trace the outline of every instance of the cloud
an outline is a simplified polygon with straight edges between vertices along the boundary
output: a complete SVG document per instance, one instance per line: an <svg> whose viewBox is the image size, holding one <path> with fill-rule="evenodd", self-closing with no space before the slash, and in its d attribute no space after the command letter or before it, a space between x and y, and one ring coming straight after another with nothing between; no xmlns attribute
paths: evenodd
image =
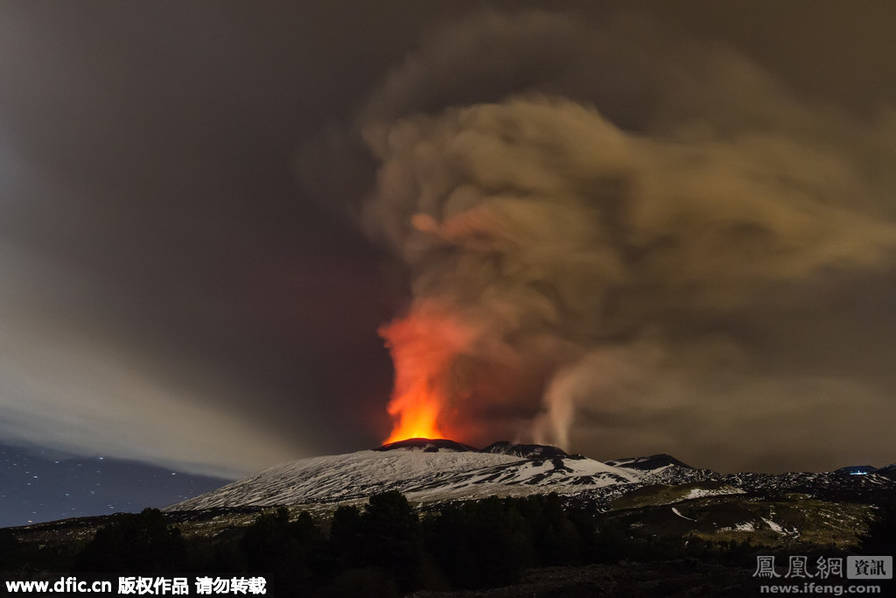
<svg viewBox="0 0 896 598"><path fill-rule="evenodd" d="M178 383L169 375L149 366L145 359L125 344L117 343L103 324L81 314L77 319L71 317L72 301L86 283L33 256L4 245L0 262L3 284L0 288L0 437L80 453L114 455L118 457L145 460L195 472L229 476L237 476L283 459L292 449L258 425L232 411L220 409L220 400L234 391L219 387L217 397L205 385L200 393L182 378ZM230 443L223 439L241 439Z"/></svg>
<svg viewBox="0 0 896 598"><path fill-rule="evenodd" d="M720 448L717 466L743 466L778 455L799 454L794 462L818 464L830 452L824 441L792 433L800 413L815 434L847 421L857 429L880 428L851 408L858 403L885 419L896 415L894 402L850 372L834 378L824 374L834 356L824 355L788 374L764 357L757 338L805 317L806 301L818 302L821 322L801 340L818 343L840 317L824 296L810 296L826 280L883 276L893 265L896 231L889 202L896 189L885 165L895 159L892 111L869 121L799 98L767 72L730 48L680 39L639 18L594 25L563 14L485 12L431 36L386 77L342 133L341 147L367 148L370 163L333 160L336 179L358 181L358 222L371 236L388 245L411 272L412 304L393 326L416 320L434 303L472 332L451 359L439 359L426 374L448 399L442 422L472 441L489 441L501 432L599 451L682 450L687 458L708 447ZM880 436L844 432L858 452L889 460ZM769 441L758 451L754 435L741 433L751 421ZM778 350L799 361L800 348L779 340ZM338 166L363 164L348 175ZM316 184L328 177L317 170Z"/></svg>

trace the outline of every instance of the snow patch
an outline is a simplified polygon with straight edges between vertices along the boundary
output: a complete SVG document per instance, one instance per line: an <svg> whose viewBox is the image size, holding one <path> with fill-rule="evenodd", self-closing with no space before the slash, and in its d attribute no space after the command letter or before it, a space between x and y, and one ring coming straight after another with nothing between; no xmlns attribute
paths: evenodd
<svg viewBox="0 0 896 598"><path fill-rule="evenodd" d="M782 526L775 522L769 519L763 517L762 519L766 524L771 529L777 533L784 535L786 534Z"/></svg>
<svg viewBox="0 0 896 598"><path fill-rule="evenodd" d="M705 497L741 494L747 493L743 489L731 486L724 486L716 489L694 488L690 489L682 498L682 500L687 500Z"/></svg>
<svg viewBox="0 0 896 598"><path fill-rule="evenodd" d="M796 527L790 530L773 521L773 520L762 517L762 519L770 529L779 534L789 536L795 538L799 537L800 533Z"/></svg>
<svg viewBox="0 0 896 598"><path fill-rule="evenodd" d="M674 514L681 518L691 521L696 521L696 519L694 519L684 516L677 508L673 507L672 506L672 510Z"/></svg>
<svg viewBox="0 0 896 598"><path fill-rule="evenodd" d="M719 532L727 531L748 532L752 532L756 531L754 526L752 522L744 522L736 524L732 527L725 527L719 528Z"/></svg>

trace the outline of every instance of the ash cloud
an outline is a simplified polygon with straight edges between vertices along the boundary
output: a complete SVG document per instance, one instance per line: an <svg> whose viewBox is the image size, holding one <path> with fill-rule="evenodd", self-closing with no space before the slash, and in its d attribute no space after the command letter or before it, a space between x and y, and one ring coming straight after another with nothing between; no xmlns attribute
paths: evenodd
<svg viewBox="0 0 896 598"><path fill-rule="evenodd" d="M717 455L714 467L779 467L782 454L803 469L827 465L833 457L892 462L885 423L896 416L895 404L884 389L885 367L871 366L872 375L856 373L860 360L834 345L862 335L859 313L841 309L853 290L880 290L885 303L896 243L892 196L896 186L888 168L896 156L896 120L891 108L867 118L806 100L732 48L677 37L646 19L624 17L596 23L559 13L477 14L429 37L384 79L350 121L304 152L299 165L305 180L326 201L351 195L359 226L390 249L411 273L411 302L398 321L430 319L434 309L449 314L466 332L452 359L442 359L429 377L451 401L443 417L471 443L507 436L542 441L602 456L662 450L705 461L707 452ZM893 354L871 332L879 360Z"/></svg>
<svg viewBox="0 0 896 598"><path fill-rule="evenodd" d="M0 439L236 474L303 456L344 452L375 446L388 432L392 367L384 340L420 341L420 351L401 354L414 364L419 353L459 345L454 359L427 383L449 392L458 429L473 444L508 437L554 439L596 459L668 450L686 461L721 469L810 469L892 461L896 286L887 231L893 220L896 43L889 6L794 0L788 3L642 2L649 18L629 17L631 2L559 0L550 12L476 13L480 0L441 3L273 2L259 8L228 0L209 5L159 2L135 11L126 5L86 0L76 5L9 1L0 5L0 177ZM303 145L301 189L289 169L299 139ZM413 314L433 316L432 327L401 326Z"/></svg>

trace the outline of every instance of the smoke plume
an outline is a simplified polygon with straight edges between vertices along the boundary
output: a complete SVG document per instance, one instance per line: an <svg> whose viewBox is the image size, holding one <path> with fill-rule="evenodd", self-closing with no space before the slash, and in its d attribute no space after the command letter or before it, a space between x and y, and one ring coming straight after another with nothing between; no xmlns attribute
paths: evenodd
<svg viewBox="0 0 896 598"><path fill-rule="evenodd" d="M746 448L752 426L822 409L879 430L871 414L893 413L892 402L876 390L825 372L799 344L823 342L838 317L826 296L827 282L880 274L893 267L896 225L887 202L896 186L887 165L896 158L896 120L890 110L866 119L798 97L752 61L722 45L681 39L635 17L596 25L568 15L528 12L515 14L482 13L426 38L369 96L348 124L337 127L300 160L305 180L329 202L351 201L360 226L394 252L411 274L410 306L380 330L394 357L397 387L389 411L397 419L393 440L423 428L401 423L428 416L436 432L476 443L506 437L556 443L567 448L605 444L615 449L692 451L731 443ZM765 451L772 455L800 435L779 439L772 425ZM815 435L831 424L809 417L803 424ZM805 332L795 340L785 330L790 326Z"/></svg>

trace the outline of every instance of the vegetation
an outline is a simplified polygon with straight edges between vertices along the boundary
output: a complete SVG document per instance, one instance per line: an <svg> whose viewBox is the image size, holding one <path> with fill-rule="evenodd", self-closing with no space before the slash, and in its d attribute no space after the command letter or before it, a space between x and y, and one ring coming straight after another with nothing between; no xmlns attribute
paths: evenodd
<svg viewBox="0 0 896 598"><path fill-rule="evenodd" d="M185 562L186 546L179 529L168 526L161 512L156 509L146 509L138 515L126 514L120 515L113 523L98 530L93 540L86 546L77 559L76 566L79 570L93 572L131 572L166 573L180 570Z"/></svg>
<svg viewBox="0 0 896 598"><path fill-rule="evenodd" d="M896 499L880 506L878 513L874 518L861 542L862 553L867 554L891 555L896 554Z"/></svg>
<svg viewBox="0 0 896 598"><path fill-rule="evenodd" d="M265 576L272 595L351 596L393 597L418 589L471 589L500 586L517 582L525 568L614 562L619 560L664 561L678 558L727 559L740 565L750 561L752 552L745 545L733 542L719 545L696 537L660 538L652 535L632 536L632 529L622 518L598 515L591 506L569 504L556 495L488 499L443 505L421 516L398 491L374 495L364 507L342 506L334 514L327 529L304 511L293 518L285 508L262 514L249 526L232 528L211 537L198 535L185 537L158 511L150 508L137 515L118 515L71 555L74 570L99 574L187 574ZM0 537L0 553L21 553L13 537ZM47 555L47 570L59 571L66 561Z"/></svg>

